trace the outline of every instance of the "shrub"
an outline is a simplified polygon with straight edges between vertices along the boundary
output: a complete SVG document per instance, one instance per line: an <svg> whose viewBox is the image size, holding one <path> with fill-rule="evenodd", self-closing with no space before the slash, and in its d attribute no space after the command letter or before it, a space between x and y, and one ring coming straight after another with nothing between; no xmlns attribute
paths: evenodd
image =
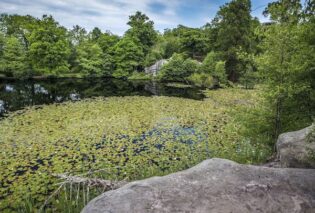
<svg viewBox="0 0 315 213"><path fill-rule="evenodd" d="M193 73L192 75L187 78L187 80L196 86L209 88L213 88L213 87L217 86L217 82L216 81L211 75L204 73Z"/></svg>
<svg viewBox="0 0 315 213"><path fill-rule="evenodd" d="M143 72L139 72L135 71L136 72L133 72L131 76L127 78L130 80L150 80L151 78L152 77L148 75Z"/></svg>
<svg viewBox="0 0 315 213"><path fill-rule="evenodd" d="M216 78L220 84L225 84L225 86L228 82L225 68L225 62L223 61L218 61L215 66L215 69L213 73L212 72L212 76Z"/></svg>
<svg viewBox="0 0 315 213"><path fill-rule="evenodd" d="M201 66L200 67L200 72L202 72L210 74L214 72L215 72L216 63L219 61L219 56L218 54L214 52L209 52L211 53L208 53L206 57L203 61Z"/></svg>
<svg viewBox="0 0 315 213"><path fill-rule="evenodd" d="M168 63L163 66L161 70L159 78L162 80L177 81L183 81L194 72L197 72L198 68L198 62L195 61L191 59L187 59L185 60L183 56L175 53L171 58Z"/></svg>

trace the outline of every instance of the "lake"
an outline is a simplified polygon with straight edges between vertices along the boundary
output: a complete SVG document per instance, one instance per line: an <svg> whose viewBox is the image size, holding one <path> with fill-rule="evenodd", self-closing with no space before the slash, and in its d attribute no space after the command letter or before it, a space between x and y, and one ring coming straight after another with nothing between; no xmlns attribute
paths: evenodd
<svg viewBox="0 0 315 213"><path fill-rule="evenodd" d="M258 103L256 91L231 88L212 90L203 90L185 85L170 84L147 81L126 81L114 79L56 79L21 81L0 81L0 98L2 117L0 124L0 212L33 212L34 209L39 210L49 196L57 189L61 181L52 174L66 174L79 175L86 174L90 177L95 177L110 180L137 180L154 176L160 176L192 167L203 160L214 157L226 158L240 162L259 162L271 153L263 144L252 143L237 132L240 128L237 116ZM82 184L74 187L70 184L63 187L61 191L54 196L44 208L49 212L70 212L79 212L88 201L101 193L102 189ZM32 211L27 211L28 206L32 206ZM23 108L27 110L16 111Z"/></svg>
<svg viewBox="0 0 315 213"><path fill-rule="evenodd" d="M197 100L201 100L205 97L198 88L184 87L186 88L179 88L175 87L171 84L149 81L130 81L117 79L95 78L82 79L74 78L66 78L62 79L29 80L26 81L8 80L0 80L0 116L7 112L18 110L28 106L56 103L60 103L66 101L75 101L93 97L129 96L168 96L189 98Z"/></svg>

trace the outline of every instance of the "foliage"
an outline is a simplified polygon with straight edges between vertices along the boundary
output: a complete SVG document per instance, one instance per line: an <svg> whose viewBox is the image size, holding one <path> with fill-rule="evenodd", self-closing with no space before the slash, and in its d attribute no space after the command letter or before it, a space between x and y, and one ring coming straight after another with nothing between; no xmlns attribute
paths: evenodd
<svg viewBox="0 0 315 213"><path fill-rule="evenodd" d="M134 72L133 72L131 76L128 77L128 80L150 80L152 77L142 72L138 72L136 71Z"/></svg>
<svg viewBox="0 0 315 213"><path fill-rule="evenodd" d="M193 73L197 71L199 66L198 62L195 61L191 59L184 59L183 55L177 54L175 53L169 61L168 63L163 66L159 74L161 76L159 76L162 80L181 81L185 81L185 79Z"/></svg>
<svg viewBox="0 0 315 213"><path fill-rule="evenodd" d="M270 105L271 114L269 115L274 122L274 137L276 137L282 132L302 128L306 124L311 124L314 113L314 101L312 101L312 95L314 91L314 87L312 88L314 78L313 74L313 58L315 49L306 42L303 35L307 29L304 25L299 26L285 25L276 25L268 27L265 35L266 37L262 44L265 52L258 57L257 61L260 73L266 84L266 90L265 95Z"/></svg>
<svg viewBox="0 0 315 213"><path fill-rule="evenodd" d="M180 36L180 40L183 52L185 53L190 57L194 59L199 59L206 53L207 47L207 42L206 37L203 31L199 29L186 28Z"/></svg>
<svg viewBox="0 0 315 213"><path fill-rule="evenodd" d="M3 45L2 48L2 55L0 59L0 71L8 76L21 77L23 77L29 75L29 67L26 58L26 52L21 42L15 37L11 36L9 37L4 39Z"/></svg>
<svg viewBox="0 0 315 213"><path fill-rule="evenodd" d="M235 82L239 80L241 68L239 62L237 58L237 49L241 48L245 51L249 51L252 19L250 14L251 10L251 4L250 0L232 0L232 1L221 7L216 16L212 24L215 29L215 39L216 49L223 52L226 63L226 69L228 76L229 80Z"/></svg>
<svg viewBox="0 0 315 213"><path fill-rule="evenodd" d="M145 59L144 65L147 67L148 67L154 64L158 61L162 59L163 59L162 53L158 50L152 49L147 55Z"/></svg>
<svg viewBox="0 0 315 213"><path fill-rule="evenodd" d="M254 54L250 54L245 52L241 50L239 50L237 54L238 56L239 61L243 64L243 71L240 73L242 74L239 81L245 88L246 89L253 89L256 83L258 82L259 78L257 70L257 66L255 62L255 58Z"/></svg>
<svg viewBox="0 0 315 213"><path fill-rule="evenodd" d="M144 54L142 48L132 39L128 37L125 37L119 41L113 48L114 55L113 57L116 64L115 65L115 70L113 74L113 76L118 77L128 77L132 72L137 71L142 66L141 62Z"/></svg>
<svg viewBox="0 0 315 213"><path fill-rule="evenodd" d="M66 37L67 33L65 28L59 26L59 24L50 16L43 16L43 17L32 32L29 38L30 45L28 54L29 54L31 64L34 71L41 73L50 74L54 74L58 73L67 72L69 67L68 60L70 53L70 47Z"/></svg>
<svg viewBox="0 0 315 213"><path fill-rule="evenodd" d="M154 22L149 20L149 17L148 17L144 14L138 11L137 10L136 14L129 17L129 22L127 23L131 28L127 31L125 36L133 38L139 41L139 45L143 50L145 56L149 51L150 47L152 47L155 43L157 39L157 33L154 29Z"/></svg>
<svg viewBox="0 0 315 213"><path fill-rule="evenodd" d="M226 73L225 66L226 62L222 61L218 61L215 66L215 69L213 73L212 72L212 76L216 78L219 81L220 85L227 85L228 82Z"/></svg>
<svg viewBox="0 0 315 213"><path fill-rule="evenodd" d="M120 40L118 36L114 35L109 32L101 34L97 41L97 43L101 48L104 54L105 53L110 54L112 53L112 49L119 41Z"/></svg>
<svg viewBox="0 0 315 213"><path fill-rule="evenodd" d="M210 75L205 73L194 73L188 77L187 80L196 86L201 87L209 88L213 88L218 85L217 84L216 80Z"/></svg>
<svg viewBox="0 0 315 213"><path fill-rule="evenodd" d="M3 199L0 205L1 209L14 208L18 207L24 198L32 197L34 203L33 210L42 205L47 195L56 188L56 180L49 174L69 172L73 174L81 174L92 170L107 169L105 179L140 179L156 175L163 175L190 167L209 157L223 157L241 162L257 162L263 160L269 152L262 144L254 144L245 140L237 132L239 125L234 117L239 107L243 107L242 102L256 102L250 92L242 90L219 90L206 92L209 99L201 101L180 98L160 97L119 97L91 99L82 101L36 107L12 113L6 118L0 121L0 142L2 146L0 154L0 168L2 172L0 176L0 181L4 184L0 189ZM59 204L53 201L51 208L55 208ZM69 203L58 207L64 209Z"/></svg>
<svg viewBox="0 0 315 213"><path fill-rule="evenodd" d="M212 85L216 85L218 83L223 85L224 83L226 86L227 82L227 77L225 67L225 62L220 60L221 59L221 55L213 51L212 51L208 53L206 57L203 61L199 68L199 72L203 73L199 75L193 75L197 78L205 78L205 77L210 75L215 78L214 82L216 82L216 83Z"/></svg>
<svg viewBox="0 0 315 213"><path fill-rule="evenodd" d="M98 44L85 41L87 42L81 42L79 46L78 44L77 51L77 59L79 70L80 72L84 73L89 76L110 76L113 67L111 63L111 59L109 55L108 54L105 62L105 60L103 52L101 48Z"/></svg>
<svg viewBox="0 0 315 213"><path fill-rule="evenodd" d="M169 59L174 53L179 53L181 49L181 43L179 38L175 36L171 36L165 35L161 45L163 49L163 58Z"/></svg>
<svg viewBox="0 0 315 213"><path fill-rule="evenodd" d="M202 72L210 74L215 72L215 68L216 64L220 59L220 55L217 53L213 51L209 52L203 61L201 65L199 70Z"/></svg>
<svg viewBox="0 0 315 213"><path fill-rule="evenodd" d="M278 22L279 23L289 23L294 24L298 23L302 15L302 8L301 1L299 0L282 0L278 1L270 2L264 12L265 17L266 16L270 15L270 18L274 21Z"/></svg>

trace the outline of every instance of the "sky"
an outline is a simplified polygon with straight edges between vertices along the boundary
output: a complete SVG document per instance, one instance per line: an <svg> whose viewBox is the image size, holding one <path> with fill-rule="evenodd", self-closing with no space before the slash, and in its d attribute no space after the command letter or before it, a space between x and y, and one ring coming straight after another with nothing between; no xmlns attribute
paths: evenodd
<svg viewBox="0 0 315 213"><path fill-rule="evenodd" d="M211 20L219 9L220 6L231 0L0 0L0 13L16 14L23 15L31 15L39 18L44 14L52 15L63 26L70 28L75 25L79 25L89 30L97 27L104 31L108 30L115 34L122 35L128 28L127 23L130 15L134 14L137 10L146 14L150 19L154 21L156 29L162 32L167 28L173 28L180 24L190 27L200 27ZM252 0L252 15L258 17L262 22L269 21L261 14L267 4L274 0Z"/></svg>

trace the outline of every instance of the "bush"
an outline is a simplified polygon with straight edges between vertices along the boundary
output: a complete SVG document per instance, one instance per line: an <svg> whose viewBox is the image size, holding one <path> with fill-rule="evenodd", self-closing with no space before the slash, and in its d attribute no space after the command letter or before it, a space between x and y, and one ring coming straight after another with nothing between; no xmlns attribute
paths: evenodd
<svg viewBox="0 0 315 213"><path fill-rule="evenodd" d="M256 83L258 79L258 73L253 71L253 69L251 65L247 65L245 71L240 79L240 83L246 88L244 89L254 89Z"/></svg>
<svg viewBox="0 0 315 213"><path fill-rule="evenodd" d="M200 87L213 88L218 85L217 84L216 80L210 75L205 73L194 73L186 79L188 80L188 81L196 86Z"/></svg>
<svg viewBox="0 0 315 213"><path fill-rule="evenodd" d="M222 84L227 85L228 83L225 66L225 61L220 60L220 58L219 54L214 52L211 52L207 54L207 55L199 69L199 72L209 74L207 75L212 75L218 82L218 83Z"/></svg>
<svg viewBox="0 0 315 213"><path fill-rule="evenodd" d="M216 78L218 80L219 84L224 84L224 85L228 84L228 81L225 68L225 62L223 61L218 61L215 66L215 69L213 73L212 72L212 76Z"/></svg>
<svg viewBox="0 0 315 213"><path fill-rule="evenodd" d="M168 63L163 66L160 73L159 77L161 80L178 81L185 81L186 78L198 70L198 62L195 62L197 61L191 59L187 59L185 60L183 56L175 53L171 58Z"/></svg>
<svg viewBox="0 0 315 213"><path fill-rule="evenodd" d="M143 72L139 72L135 71L136 72L133 72L131 76L127 78L130 80L150 80L151 78L152 77L148 75Z"/></svg>
<svg viewBox="0 0 315 213"><path fill-rule="evenodd" d="M201 66L200 67L200 72L202 72L210 74L214 73L215 71L216 64L219 60L219 56L218 54L214 52L209 52L211 53L208 53L206 57L203 61Z"/></svg>

